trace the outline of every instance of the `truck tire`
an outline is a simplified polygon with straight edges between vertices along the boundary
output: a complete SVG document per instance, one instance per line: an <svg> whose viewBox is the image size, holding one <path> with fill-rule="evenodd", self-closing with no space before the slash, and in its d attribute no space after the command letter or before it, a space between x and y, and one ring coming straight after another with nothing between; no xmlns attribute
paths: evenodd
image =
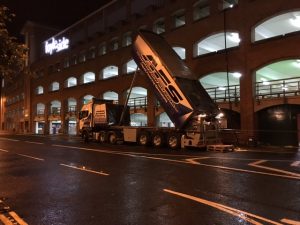
<svg viewBox="0 0 300 225"><path fill-rule="evenodd" d="M107 142L107 135L105 131L101 131L99 134L99 141L100 143L104 143Z"/></svg>
<svg viewBox="0 0 300 225"><path fill-rule="evenodd" d="M172 133L168 135L167 142L168 147L172 149L176 149L179 148L181 140L180 135L176 133Z"/></svg>
<svg viewBox="0 0 300 225"><path fill-rule="evenodd" d="M148 132L141 132L138 138L138 143L139 145L144 146L149 145L150 141L150 136Z"/></svg>
<svg viewBox="0 0 300 225"><path fill-rule="evenodd" d="M163 146L165 143L165 135L161 132L157 132L153 134L152 142L153 146L158 148Z"/></svg>
<svg viewBox="0 0 300 225"><path fill-rule="evenodd" d="M116 144L117 142L117 136L115 132L110 132L108 135L108 140L110 144Z"/></svg>

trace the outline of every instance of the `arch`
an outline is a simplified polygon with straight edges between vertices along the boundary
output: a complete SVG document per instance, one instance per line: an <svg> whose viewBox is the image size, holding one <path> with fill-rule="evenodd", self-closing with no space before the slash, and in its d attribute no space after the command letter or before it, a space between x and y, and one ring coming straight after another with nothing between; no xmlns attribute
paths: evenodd
<svg viewBox="0 0 300 225"><path fill-rule="evenodd" d="M71 97L72 98L68 98L67 102L68 106L68 112L76 112L77 104L77 100L76 99Z"/></svg>
<svg viewBox="0 0 300 225"><path fill-rule="evenodd" d="M123 71L127 74L128 74L132 73L136 71L138 66L137 65L133 59L130 60L125 64L124 69L126 71Z"/></svg>
<svg viewBox="0 0 300 225"><path fill-rule="evenodd" d="M254 42L278 36L283 36L286 34L294 32L300 31L300 11L298 10L299 11L294 11L283 13L279 15L273 16L265 20L257 25L253 28L252 29L252 42Z"/></svg>
<svg viewBox="0 0 300 225"><path fill-rule="evenodd" d="M94 96L92 95L85 95L82 99L83 104L85 104L89 102L93 97L94 99Z"/></svg>
<svg viewBox="0 0 300 225"><path fill-rule="evenodd" d="M104 93L103 94L103 99L107 100L111 100L118 101L118 93L117 93L113 91L108 91Z"/></svg>
<svg viewBox="0 0 300 225"><path fill-rule="evenodd" d="M55 81L50 84L49 90L53 92L54 91L58 91L60 88L60 86L58 82Z"/></svg>
<svg viewBox="0 0 300 225"><path fill-rule="evenodd" d="M171 48L173 48L173 49L183 61L184 60L186 59L186 49L182 47L176 46Z"/></svg>
<svg viewBox="0 0 300 225"><path fill-rule="evenodd" d="M61 101L57 100L54 100L50 102L50 114L57 115L61 114L60 113L61 107Z"/></svg>
<svg viewBox="0 0 300 225"><path fill-rule="evenodd" d="M277 98L280 94L284 94L286 96L290 95L294 96L298 92L299 88L300 76L300 59L286 59L288 60L283 60L271 63L264 66L255 71L255 90L256 98L260 99L266 97L270 98L275 97Z"/></svg>
<svg viewBox="0 0 300 225"><path fill-rule="evenodd" d="M81 77L81 84L83 84L95 82L95 73L91 72L88 72L84 73Z"/></svg>
<svg viewBox="0 0 300 225"><path fill-rule="evenodd" d="M146 106L147 104L147 89L140 87L136 86L132 88L129 98L128 105L132 107L141 106ZM129 88L126 93L126 96L129 92Z"/></svg>
<svg viewBox="0 0 300 225"><path fill-rule="evenodd" d="M69 77L65 82L65 88L67 88L77 86L77 78L73 77Z"/></svg>
<svg viewBox="0 0 300 225"><path fill-rule="evenodd" d="M154 22L153 25L153 32L154 32L158 34L164 33L165 31L165 22L164 18L160 18Z"/></svg>
<svg viewBox="0 0 300 225"><path fill-rule="evenodd" d="M220 51L225 49L225 34L224 32L220 32L215 34L214 34L207 37L203 39L198 41L194 46L194 56L198 56L206 54ZM237 31L234 31L230 32L226 32L226 47L227 49L239 46L239 44L241 40Z"/></svg>
<svg viewBox="0 0 300 225"><path fill-rule="evenodd" d="M99 79L107 79L118 76L119 75L118 68L118 67L114 65L111 65L106 67L101 71Z"/></svg>
<svg viewBox="0 0 300 225"><path fill-rule="evenodd" d="M172 121L170 119L166 112L165 112L161 113L161 114L157 116L157 126L160 127L174 127L174 125Z"/></svg>
<svg viewBox="0 0 300 225"><path fill-rule="evenodd" d="M38 103L36 106L36 114L39 115L44 115L45 111L45 104L43 103Z"/></svg>
<svg viewBox="0 0 300 225"><path fill-rule="evenodd" d="M40 95L44 94L44 90L43 86L38 86L35 91L36 95Z"/></svg>
<svg viewBox="0 0 300 225"><path fill-rule="evenodd" d="M239 100L240 94L240 78L242 74L238 72L229 72L227 77L227 72L217 72L209 74L208 74L203 77L199 79L199 81L213 100L217 102L220 101L228 100L228 89L231 91L230 92L230 99L235 101ZM228 87L228 83L229 85L229 89Z"/></svg>
<svg viewBox="0 0 300 225"><path fill-rule="evenodd" d="M131 126L147 126L147 115L140 113L134 113L130 115L130 120L131 122L130 121Z"/></svg>

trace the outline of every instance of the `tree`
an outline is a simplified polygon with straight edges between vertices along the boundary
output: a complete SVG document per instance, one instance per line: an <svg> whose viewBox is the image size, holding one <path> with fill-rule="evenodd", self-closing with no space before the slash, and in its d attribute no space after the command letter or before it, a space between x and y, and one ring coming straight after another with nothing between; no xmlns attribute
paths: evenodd
<svg viewBox="0 0 300 225"><path fill-rule="evenodd" d="M24 44L18 43L16 38L9 35L7 28L7 23L11 21L15 15L11 13L6 6L0 5L0 97L1 95L2 87L2 83L3 79L5 80L9 80L25 69L25 65L26 55L27 49Z"/></svg>
<svg viewBox="0 0 300 225"><path fill-rule="evenodd" d="M9 35L7 28L7 23L11 21L15 15L11 13L7 7L3 5L0 5L0 122L2 122L2 112L3 108L2 96L3 80L6 81L12 80L22 72L22 71L26 73L25 69L25 65L26 55L27 49L24 44L18 43L16 38ZM0 129L2 129L2 124L0 124Z"/></svg>

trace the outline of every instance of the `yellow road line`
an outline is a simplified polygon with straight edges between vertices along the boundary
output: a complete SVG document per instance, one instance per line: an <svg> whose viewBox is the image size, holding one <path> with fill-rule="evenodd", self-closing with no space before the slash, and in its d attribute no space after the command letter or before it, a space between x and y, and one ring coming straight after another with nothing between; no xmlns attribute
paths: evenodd
<svg viewBox="0 0 300 225"><path fill-rule="evenodd" d="M268 170L281 173L284 174L290 175L292 176L299 177L300 179L300 174L291 172L271 167L259 165L260 164L267 162L267 160L260 160L249 164L248 165L259 168Z"/></svg>
<svg viewBox="0 0 300 225"><path fill-rule="evenodd" d="M37 144L41 145L45 143L40 142L26 141L24 142L32 144Z"/></svg>
<svg viewBox="0 0 300 225"><path fill-rule="evenodd" d="M210 201L197 197L182 193L174 191L167 189L163 189L165 192L182 197L188 199L207 205L220 210L228 213L235 216L245 220L248 222L250 222L252 224L259 225L263 225L263 224L255 220L251 218L253 218L269 223L275 225L284 225L282 224L277 222L248 212L240 210L224 205L214 202Z"/></svg>
<svg viewBox="0 0 300 225"><path fill-rule="evenodd" d="M4 149L0 149L0 151L8 153L9 151Z"/></svg>
<svg viewBox="0 0 300 225"><path fill-rule="evenodd" d="M284 218L285 219L281 219L281 222L291 225L300 225L300 221L296 221Z"/></svg>
<svg viewBox="0 0 300 225"><path fill-rule="evenodd" d="M11 215L9 216L13 217L14 220L18 222L19 225L28 225L25 221L18 216L14 211L12 211L8 213Z"/></svg>
<svg viewBox="0 0 300 225"><path fill-rule="evenodd" d="M110 174L106 173L105 173L101 171L100 172L98 171L91 170L84 167L78 167L70 165L64 164L59 164L62 166L74 169L83 171L96 174L101 175L107 176Z"/></svg>

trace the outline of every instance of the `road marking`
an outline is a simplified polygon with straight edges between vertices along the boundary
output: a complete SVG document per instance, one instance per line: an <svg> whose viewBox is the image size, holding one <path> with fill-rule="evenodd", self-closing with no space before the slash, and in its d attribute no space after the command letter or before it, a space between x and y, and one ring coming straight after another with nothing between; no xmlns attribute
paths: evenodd
<svg viewBox="0 0 300 225"><path fill-rule="evenodd" d="M24 142L34 144L39 144L40 145L45 143L40 142L26 141Z"/></svg>
<svg viewBox="0 0 300 225"><path fill-rule="evenodd" d="M4 140L13 141L17 142L21 140L7 138L0 138L0 140Z"/></svg>
<svg viewBox="0 0 300 225"><path fill-rule="evenodd" d="M300 221L296 221L284 218L285 219L281 219L281 222L291 225L300 225Z"/></svg>
<svg viewBox="0 0 300 225"><path fill-rule="evenodd" d="M31 156L23 154L17 154L17 155L29 158L41 161L44 161L44 159Z"/></svg>
<svg viewBox="0 0 300 225"><path fill-rule="evenodd" d="M163 189L165 192L182 197L188 199L201 203L220 210L228 213L235 216L240 218L252 224L259 225L263 225L262 223L258 222L253 219L251 219L254 218L265 222L276 225L284 225L282 224L277 222L248 212L236 209L231 207L207 200L197 197L182 193L174 191L167 189ZM251 218L248 217L253 217Z"/></svg>
<svg viewBox="0 0 300 225"><path fill-rule="evenodd" d="M78 167L70 165L64 164L59 164L62 166L75 169L78 170L79 170L92 173L106 176L110 176L109 175L108 173L105 173L101 171L100 172L98 171L91 170L84 167Z"/></svg>
<svg viewBox="0 0 300 225"><path fill-rule="evenodd" d="M211 157L198 157L196 158L191 158L185 159L186 161L192 163L190 164L195 164L199 165L200 163L194 160L198 160L210 158Z"/></svg>
<svg viewBox="0 0 300 225"><path fill-rule="evenodd" d="M300 180L300 177L291 176L287 175L264 172L261 172L252 170L248 170L230 167L220 166L208 164L201 163L197 164L193 164L189 162L181 160L168 159L156 157L152 157L148 156L135 154L136 155L130 154L128 153L130 152L121 152L105 150L88 148L78 147L74 146L60 145L51 145L53 146L60 147L64 148L77 149L85 151L89 151L103 153L119 155L134 157L138 158L143 158L162 161L167 161L171 162L180 163L198 166L202 166L214 168L221 169L229 170L239 172L243 172L255 174L265 175L279 177L284 178L295 179ZM156 154L151 154L154 155Z"/></svg>
<svg viewBox="0 0 300 225"><path fill-rule="evenodd" d="M9 151L4 149L0 149L0 151L8 153Z"/></svg>
<svg viewBox="0 0 300 225"><path fill-rule="evenodd" d="M300 178L300 174L291 172L289 171L282 170L271 167L259 165L260 164L267 162L267 160L261 160L248 164L249 165L255 167L264 169L277 172L293 176L298 177Z"/></svg>
<svg viewBox="0 0 300 225"><path fill-rule="evenodd" d="M300 161L296 161L292 163L291 166L295 167L299 167L300 165Z"/></svg>

